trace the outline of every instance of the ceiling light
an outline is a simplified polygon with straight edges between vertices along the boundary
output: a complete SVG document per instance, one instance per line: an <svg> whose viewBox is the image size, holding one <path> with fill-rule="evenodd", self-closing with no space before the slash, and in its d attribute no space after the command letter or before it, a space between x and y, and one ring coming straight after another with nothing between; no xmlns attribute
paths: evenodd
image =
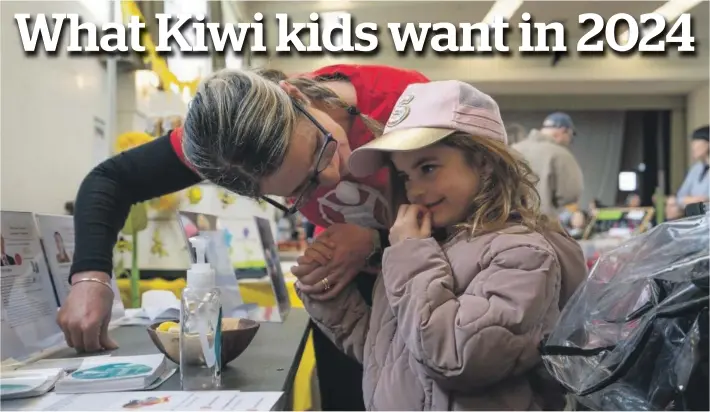
<svg viewBox="0 0 710 412"><path fill-rule="evenodd" d="M672 21L678 18L682 14L686 12L705 0L670 0L662 6L657 9L654 13L657 13L661 15L668 21Z"/></svg>
<svg viewBox="0 0 710 412"><path fill-rule="evenodd" d="M660 15L668 22L672 22L691 9L706 0L670 0L653 12ZM625 44L629 39L629 32L627 30L619 35L620 44ZM639 32L643 32L644 28L639 26Z"/></svg>
<svg viewBox="0 0 710 412"><path fill-rule="evenodd" d="M501 16L505 20L511 19L514 14L522 4L524 0L497 0L493 5L486 16L482 22L483 22L489 25L493 23L495 16Z"/></svg>

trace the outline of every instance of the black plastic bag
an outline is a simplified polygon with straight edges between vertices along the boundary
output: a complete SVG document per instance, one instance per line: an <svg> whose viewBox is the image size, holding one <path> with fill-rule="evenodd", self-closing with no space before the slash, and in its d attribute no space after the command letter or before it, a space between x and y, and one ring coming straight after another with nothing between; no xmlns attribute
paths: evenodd
<svg viewBox="0 0 710 412"><path fill-rule="evenodd" d="M708 410L708 287L710 264L709 214L663 224L603 255L593 268L587 280L578 290L565 307L555 328L540 347L546 368L582 405L595 410Z"/></svg>

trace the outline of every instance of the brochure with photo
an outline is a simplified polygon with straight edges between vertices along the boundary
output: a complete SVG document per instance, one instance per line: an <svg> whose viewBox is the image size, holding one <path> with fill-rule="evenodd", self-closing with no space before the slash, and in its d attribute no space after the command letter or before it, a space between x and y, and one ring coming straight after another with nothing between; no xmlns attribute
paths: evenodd
<svg viewBox="0 0 710 412"><path fill-rule="evenodd" d="M3 361L10 358L19 361L26 360L32 356L64 342L64 337L56 321L58 306L57 301L38 233L33 213L1 211L0 216L1 225L0 236L0 259L2 263L0 285L0 333L2 340L0 351Z"/></svg>
<svg viewBox="0 0 710 412"><path fill-rule="evenodd" d="M73 256L75 241L73 217L65 215L58 215L36 214L35 216L43 247L58 301L59 307L63 304L69 293L70 287L69 278ZM125 310L115 278L112 276L112 285L114 293L112 312L112 320L114 321L124 316Z"/></svg>

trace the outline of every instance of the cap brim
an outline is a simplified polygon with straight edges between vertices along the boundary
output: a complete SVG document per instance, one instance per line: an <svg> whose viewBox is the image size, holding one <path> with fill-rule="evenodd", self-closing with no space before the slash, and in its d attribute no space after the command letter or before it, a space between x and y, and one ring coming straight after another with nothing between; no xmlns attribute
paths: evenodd
<svg viewBox="0 0 710 412"><path fill-rule="evenodd" d="M351 174L355 177L365 177L375 173L384 166L387 159L387 153L394 152L400 152L416 150L435 144L450 135L456 132L456 130L440 128L414 128L398 130L384 135L354 150L349 159L349 167Z"/></svg>

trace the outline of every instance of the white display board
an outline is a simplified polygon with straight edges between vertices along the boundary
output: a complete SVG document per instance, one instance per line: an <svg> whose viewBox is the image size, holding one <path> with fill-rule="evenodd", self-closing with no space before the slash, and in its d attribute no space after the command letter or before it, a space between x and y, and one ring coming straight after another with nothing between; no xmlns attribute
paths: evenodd
<svg viewBox="0 0 710 412"><path fill-rule="evenodd" d="M73 216L57 215L35 214L40 236L55 289L59 305L63 304L70 291L69 279L75 243ZM112 275L112 285L114 292L114 298L112 310L112 321L123 317L125 313L119 290L114 277Z"/></svg>
<svg viewBox="0 0 710 412"><path fill-rule="evenodd" d="M0 286L2 299L0 299L0 316L2 345L0 350L2 360L13 359L20 361L27 359L34 354L63 342L64 337L56 321L58 306L53 286L42 249L33 214L28 212L17 212L1 211L0 216L1 226L0 235L2 247L0 260L2 264Z"/></svg>
<svg viewBox="0 0 710 412"><path fill-rule="evenodd" d="M228 248L233 269L246 269L263 267L264 261L254 217L260 217L269 220L276 237L276 209L264 202L237 195L211 183L202 183L179 192L179 210L194 213L215 216L219 219L218 228L226 230L230 242ZM139 267L144 270L186 270L190 264L188 251L182 238L180 225L174 213L160 213L149 208L148 215L149 219L147 229L138 233L138 243L139 247L138 262ZM130 251L121 251L114 249L114 262L123 261L125 267L130 266L131 255ZM130 236L120 234L125 240L130 241Z"/></svg>

